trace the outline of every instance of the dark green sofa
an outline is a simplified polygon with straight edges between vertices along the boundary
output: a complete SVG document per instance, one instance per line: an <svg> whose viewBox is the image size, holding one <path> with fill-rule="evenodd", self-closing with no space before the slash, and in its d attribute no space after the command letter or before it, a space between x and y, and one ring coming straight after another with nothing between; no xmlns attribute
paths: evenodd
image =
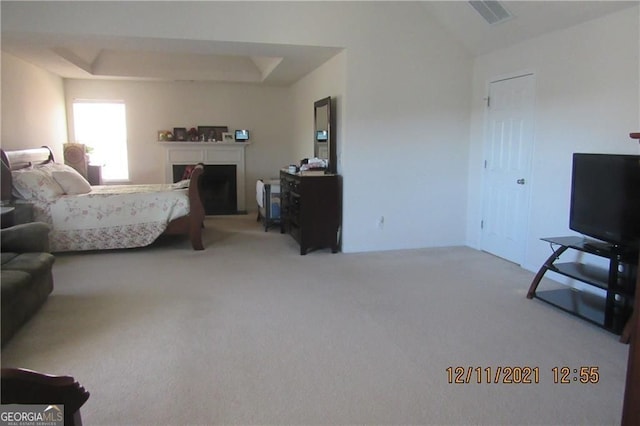
<svg viewBox="0 0 640 426"><path fill-rule="evenodd" d="M0 230L1 260L0 282L1 286L1 345L4 346L22 325L30 319L46 300L53 289L53 282L52 267L55 259L53 255L49 253L49 225L39 222L32 222L11 227Z"/></svg>

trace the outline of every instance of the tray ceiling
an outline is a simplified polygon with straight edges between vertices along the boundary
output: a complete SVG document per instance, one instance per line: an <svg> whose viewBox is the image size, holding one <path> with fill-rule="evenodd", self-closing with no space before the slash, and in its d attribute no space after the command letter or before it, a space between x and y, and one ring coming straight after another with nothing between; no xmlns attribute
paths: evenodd
<svg viewBox="0 0 640 426"><path fill-rule="evenodd" d="M289 85L315 69L342 50L342 48L254 43L140 38L94 37L81 38L61 35L30 34L2 32L2 50L48 70L65 78L95 79L133 79L189 81L216 81Z"/></svg>

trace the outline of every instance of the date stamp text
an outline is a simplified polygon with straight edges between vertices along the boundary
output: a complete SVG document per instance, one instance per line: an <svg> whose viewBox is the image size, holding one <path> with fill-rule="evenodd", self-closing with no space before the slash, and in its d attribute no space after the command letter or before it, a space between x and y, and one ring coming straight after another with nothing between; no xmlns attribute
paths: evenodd
<svg viewBox="0 0 640 426"><path fill-rule="evenodd" d="M598 366L581 366L573 368L568 366L556 366L548 370L542 370L537 366L533 367L529 366L496 366L492 367L472 366L450 366L446 368L447 380L449 384L536 384L540 383L542 373L551 372L550 376L554 384L594 384L598 383L600 379Z"/></svg>

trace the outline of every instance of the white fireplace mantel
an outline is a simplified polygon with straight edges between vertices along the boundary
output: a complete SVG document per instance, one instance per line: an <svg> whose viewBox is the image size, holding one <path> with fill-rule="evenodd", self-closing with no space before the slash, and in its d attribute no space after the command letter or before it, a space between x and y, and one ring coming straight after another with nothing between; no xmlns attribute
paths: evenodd
<svg viewBox="0 0 640 426"><path fill-rule="evenodd" d="M243 143L233 142L229 143L221 142L216 143L210 142L158 142L166 147L165 177L167 183L172 183L173 179L173 165L190 165L198 163L203 163L206 165L236 165L236 170L237 205L238 211L246 211L245 188L245 148L251 143Z"/></svg>

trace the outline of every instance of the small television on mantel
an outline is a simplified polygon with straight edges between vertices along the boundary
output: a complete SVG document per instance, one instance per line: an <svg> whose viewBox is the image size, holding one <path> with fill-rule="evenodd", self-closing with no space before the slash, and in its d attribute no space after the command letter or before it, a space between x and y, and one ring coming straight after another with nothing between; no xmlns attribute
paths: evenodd
<svg viewBox="0 0 640 426"><path fill-rule="evenodd" d="M575 231L602 241L616 247L637 250L640 245L640 155L596 154L574 153L573 160L569 227Z"/></svg>
<svg viewBox="0 0 640 426"><path fill-rule="evenodd" d="M239 130L235 130L235 140L238 142L245 142L249 140L249 130L243 129Z"/></svg>

